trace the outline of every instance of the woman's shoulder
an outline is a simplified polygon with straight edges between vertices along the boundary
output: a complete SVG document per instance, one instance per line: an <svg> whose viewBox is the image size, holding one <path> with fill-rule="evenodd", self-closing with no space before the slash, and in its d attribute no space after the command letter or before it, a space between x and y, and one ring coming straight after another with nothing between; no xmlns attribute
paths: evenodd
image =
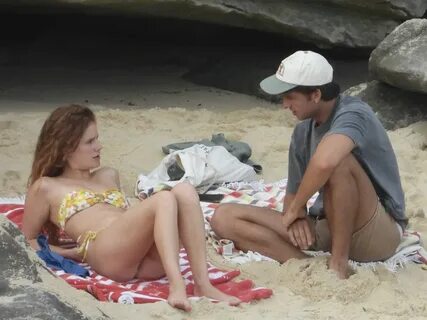
<svg viewBox="0 0 427 320"><path fill-rule="evenodd" d="M49 191L53 186L55 183L54 178L55 180L55 178L43 176L43 177L38 178L35 182L30 185L29 189L30 191L43 192L49 192Z"/></svg>
<svg viewBox="0 0 427 320"><path fill-rule="evenodd" d="M119 173L117 169L110 167L102 167L93 172L94 177L98 180L102 182L106 182L107 183L112 181L116 184L120 183L119 182Z"/></svg>

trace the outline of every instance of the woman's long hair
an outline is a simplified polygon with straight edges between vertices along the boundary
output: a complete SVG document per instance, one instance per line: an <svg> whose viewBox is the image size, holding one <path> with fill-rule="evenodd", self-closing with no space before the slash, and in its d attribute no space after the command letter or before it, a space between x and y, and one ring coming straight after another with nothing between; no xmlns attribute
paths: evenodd
<svg viewBox="0 0 427 320"><path fill-rule="evenodd" d="M79 143L85 131L91 123L96 121L94 113L87 107L74 104L68 106L60 107L54 110L46 120L41 130L34 155L31 173L29 180L29 186L42 177L56 177L63 173L66 163L66 157L77 149ZM49 236L49 242L54 244L58 242L58 228L49 220L44 226L44 230Z"/></svg>

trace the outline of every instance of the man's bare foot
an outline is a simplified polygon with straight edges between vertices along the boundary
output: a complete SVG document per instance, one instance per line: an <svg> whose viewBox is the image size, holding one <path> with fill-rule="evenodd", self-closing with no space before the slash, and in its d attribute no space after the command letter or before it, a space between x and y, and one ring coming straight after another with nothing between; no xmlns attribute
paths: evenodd
<svg viewBox="0 0 427 320"><path fill-rule="evenodd" d="M185 292L185 287L183 288L175 288L170 287L170 290L168 298L168 302L172 307L180 309L188 312L191 311L191 306L190 302L187 297L186 290Z"/></svg>
<svg viewBox="0 0 427 320"><path fill-rule="evenodd" d="M331 270L335 271L339 279L348 279L351 274L352 274L351 269L348 263L348 260L333 260L331 257L328 262L328 266Z"/></svg>
<svg viewBox="0 0 427 320"><path fill-rule="evenodd" d="M194 290L194 294L197 296L204 296L215 300L227 302L231 306L236 306L240 304L241 300L233 296L225 294L213 286L211 286L213 285L209 283L205 285L195 285Z"/></svg>

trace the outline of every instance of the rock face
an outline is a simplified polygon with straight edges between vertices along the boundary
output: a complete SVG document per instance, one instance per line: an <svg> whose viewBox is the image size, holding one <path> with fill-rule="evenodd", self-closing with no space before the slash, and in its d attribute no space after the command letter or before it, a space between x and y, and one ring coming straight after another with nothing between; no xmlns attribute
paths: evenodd
<svg viewBox="0 0 427 320"><path fill-rule="evenodd" d="M406 1L392 0L379 1L361 0L357 1L347 0L321 0L317 1L279 0L264 1L259 0L130 0L125 2L118 0L113 1L101 0L44 0L38 1L38 5L43 4L52 8L67 10L72 9L87 13L105 13L143 15L149 15L178 18L253 29L277 33L306 42L311 42L321 47L330 47L337 46L344 47L373 48L390 32L403 21L415 17L421 17L427 9L427 0L410 0ZM19 5L34 6L34 1L28 0L20 0ZM16 1L7 0L2 2L3 6L8 3L16 6Z"/></svg>
<svg viewBox="0 0 427 320"><path fill-rule="evenodd" d="M0 294L2 298L0 305L1 318L10 320L15 319L41 319L76 320L84 320L89 319L78 310L73 309L72 307L59 300L56 296L42 289L26 286L25 285L11 288L7 285L3 285L0 289Z"/></svg>
<svg viewBox="0 0 427 320"><path fill-rule="evenodd" d="M29 248L26 243L23 234L6 218L2 215L0 215L0 270L0 279L21 278L35 282L40 281L35 264L28 255L26 248Z"/></svg>
<svg viewBox="0 0 427 320"><path fill-rule="evenodd" d="M388 130L393 130L401 127L405 127L417 121L427 120L427 96L423 94L406 91L393 87L378 81L371 81L371 82L352 87L343 93L346 94L359 97L371 106L384 126Z"/></svg>
<svg viewBox="0 0 427 320"><path fill-rule="evenodd" d="M382 1L362 0L357 1L349 0L324 0L322 1L329 2L338 4L342 6L352 6L360 9L369 11L376 12L381 15L388 15L394 17L408 18L415 17L420 17L424 14L427 9L427 1L409 0L404 1L400 0L386 0Z"/></svg>
<svg viewBox="0 0 427 320"><path fill-rule="evenodd" d="M369 69L372 77L399 88L422 93L427 93L427 19L413 19L403 23L399 26L379 44L377 48L372 52L369 63Z"/></svg>
<svg viewBox="0 0 427 320"><path fill-rule="evenodd" d="M0 319L4 320L49 319L67 320L108 319L107 315L103 314L97 310L90 316L83 312L80 307L73 306L65 299L50 292L52 287L46 286L42 279L43 272L48 273L41 268L42 263L37 256L26 243L23 235L16 226L0 213ZM50 279L50 283L57 281L59 284L51 284L54 288L63 285L63 279Z"/></svg>

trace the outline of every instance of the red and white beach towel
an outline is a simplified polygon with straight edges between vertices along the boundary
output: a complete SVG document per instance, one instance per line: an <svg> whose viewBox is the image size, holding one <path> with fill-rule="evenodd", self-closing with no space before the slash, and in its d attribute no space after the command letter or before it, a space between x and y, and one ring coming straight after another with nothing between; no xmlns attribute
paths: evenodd
<svg viewBox="0 0 427 320"><path fill-rule="evenodd" d="M66 273L62 270L50 269L55 274L77 289L85 290L101 301L108 301L128 304L135 303L150 303L160 301L167 301L169 287L167 278L163 278L155 281L146 281L134 280L123 283L119 283L100 275L95 272L86 264L81 264L90 271L90 276L84 278L74 275ZM219 269L208 263L208 273L212 284L223 292L237 297L244 302L249 302L255 300L269 298L272 294L272 290L264 287L254 287L254 283L250 280L243 280L237 281L235 278L240 274L240 270L225 271ZM22 200L14 201L22 203L16 203L12 200L7 203L0 204L0 214L3 214L20 228L22 227L23 209ZM187 286L187 293L190 299L200 299L193 295L193 284L191 271L185 250L181 250L180 255L180 267Z"/></svg>

